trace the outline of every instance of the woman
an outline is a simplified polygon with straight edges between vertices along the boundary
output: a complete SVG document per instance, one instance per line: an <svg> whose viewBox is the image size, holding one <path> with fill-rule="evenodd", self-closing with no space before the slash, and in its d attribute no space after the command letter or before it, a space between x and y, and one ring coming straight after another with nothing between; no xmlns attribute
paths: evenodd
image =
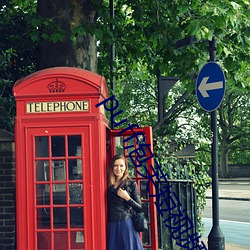
<svg viewBox="0 0 250 250"><path fill-rule="evenodd" d="M140 196L136 182L132 181L129 176L127 159L121 155L116 155L112 160L110 165L108 169L108 188L107 192L108 208L108 250L143 250L142 243L139 236L139 233L135 231L130 215L130 208L138 212L142 211Z"/></svg>

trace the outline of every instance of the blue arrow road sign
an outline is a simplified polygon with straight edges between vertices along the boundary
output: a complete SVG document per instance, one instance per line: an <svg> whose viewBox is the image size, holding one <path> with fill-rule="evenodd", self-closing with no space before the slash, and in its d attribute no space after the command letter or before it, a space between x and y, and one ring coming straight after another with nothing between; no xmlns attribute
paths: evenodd
<svg viewBox="0 0 250 250"><path fill-rule="evenodd" d="M213 111L218 108L222 101L224 97L225 91L225 77L223 72L221 68L217 63L213 62L208 62L210 63L205 64L201 70L197 78L196 85L196 94L198 101L200 105L204 110L209 112Z"/></svg>

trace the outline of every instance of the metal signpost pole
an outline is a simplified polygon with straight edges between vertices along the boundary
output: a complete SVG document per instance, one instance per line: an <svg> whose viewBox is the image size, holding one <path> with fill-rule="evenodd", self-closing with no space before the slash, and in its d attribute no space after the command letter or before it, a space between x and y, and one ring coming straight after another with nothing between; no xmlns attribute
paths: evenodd
<svg viewBox="0 0 250 250"><path fill-rule="evenodd" d="M211 112L211 127L213 139L212 140L212 196L213 218L213 225L211 230L208 236L208 249L211 250L225 250L225 239L219 225L219 196L218 173L218 140L217 117L217 111L215 108L215 110ZM216 46L215 38L213 38L209 43L210 61L215 62L216 60L215 54Z"/></svg>

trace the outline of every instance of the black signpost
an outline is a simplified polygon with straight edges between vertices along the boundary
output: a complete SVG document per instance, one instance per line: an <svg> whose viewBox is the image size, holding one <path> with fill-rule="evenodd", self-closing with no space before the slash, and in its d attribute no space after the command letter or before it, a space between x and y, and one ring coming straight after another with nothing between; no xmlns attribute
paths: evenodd
<svg viewBox="0 0 250 250"><path fill-rule="evenodd" d="M211 230L208 236L208 250L225 250L225 239L219 225L219 196L218 173L218 140L217 117L217 108L220 104L224 96L225 90L225 80L224 75L222 71L219 66L215 63L216 59L215 53L216 49L216 42L214 37L209 43L210 63L204 66L198 76L196 84L196 91L198 100L202 108L207 111L211 111L211 120L212 142L212 199L213 225Z"/></svg>

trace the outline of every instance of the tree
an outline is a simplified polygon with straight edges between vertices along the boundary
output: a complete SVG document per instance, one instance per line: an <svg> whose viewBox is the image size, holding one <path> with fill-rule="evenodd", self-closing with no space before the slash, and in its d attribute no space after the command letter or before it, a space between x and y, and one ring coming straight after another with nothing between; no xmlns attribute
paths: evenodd
<svg viewBox="0 0 250 250"><path fill-rule="evenodd" d="M41 23L40 32L42 32L42 38L40 46L37 67L39 69L58 66L67 66L83 68L97 73L97 42L93 30L97 20L97 6L101 4L101 0L90 1L86 0L84 1L76 0L72 1L64 0L38 0L38 14L42 18L43 22ZM50 25L46 22L43 21L48 19Z"/></svg>
<svg viewBox="0 0 250 250"><path fill-rule="evenodd" d="M198 72L202 65L209 59L208 46L208 41L215 37L217 41L217 58L226 75L228 89L232 88L236 92L243 87L249 94L249 64L248 59L250 54L249 49L249 24L248 13L249 1L226 1L220 2L215 0L207 2L195 1L190 2L176 1L168 3L157 1L141 1L140 3L127 0L125 5L123 1L117 1L118 10L115 37L117 52L119 60L118 68L123 57L128 69L124 69L124 75L131 74L131 69L138 68L142 65L147 68L151 75L155 75L155 84L157 75L178 76L182 81L182 85L189 89L191 93L194 88L194 82L190 76ZM197 121L193 121L187 126L193 128L190 124L201 124L200 117L204 117L203 123L209 130L204 133L200 128L195 134L200 131L199 139L203 133L207 142L211 140L210 122L206 114L200 115L199 108L195 105L191 117L197 117ZM175 47L175 42L183 37L193 35L197 38L197 42L191 46L177 50ZM164 126L170 132L177 133L180 128L172 123L177 113L181 116L188 110L187 105L184 113L179 108L166 122ZM150 100L151 108L154 94L150 93L147 98L144 91L143 102L137 102L139 107L144 102L143 115L145 121L145 113L148 108L147 114L152 113L156 106L152 109L147 107L145 100ZM225 141L221 138L220 143L222 152L221 153L220 169L226 169L225 161L221 161L225 155L224 146L226 146ZM131 43L130 36L133 41L137 41L136 47ZM136 92L143 94L142 90L145 89L141 87ZM123 78L119 83L119 87L125 82ZM128 90L128 80L123 94ZM230 129L231 137L234 137L233 131ZM193 138L192 134L189 132L189 138ZM151 85L151 89L155 89L155 85ZM210 150L206 148L206 152L210 154ZM132 115L136 109L133 107ZM151 118L151 122L156 120ZM197 145L202 145L199 141ZM126 36L122 35L126 32ZM195 115L198 111L199 115Z"/></svg>
<svg viewBox="0 0 250 250"><path fill-rule="evenodd" d="M203 1L193 1L189 2L177 1L168 2L160 1L145 1L141 0L140 2L130 1L116 1L116 8L115 39L117 56L120 62L125 62L129 70L132 66L138 62L138 66L143 63L148 69L151 74L157 75L159 74L171 76L178 76L181 80L186 79L186 85L192 88L189 74L193 72L198 72L201 67L208 58L208 43L203 41L211 40L213 36L217 39L217 56L223 68L226 63L226 77L234 79L237 74L238 81L233 83L234 86L249 86L249 78L240 77L247 67L247 58L249 54L249 32L247 28L249 23L247 16L247 6L250 4L246 1L240 1L234 2L226 1L220 2L215 0L204 3ZM197 42L191 46L177 50L175 46L176 41L190 35L197 37Z"/></svg>
<svg viewBox="0 0 250 250"><path fill-rule="evenodd" d="M169 2L150 0L142 0L138 2L129 0L121 0L115 1L115 8L116 18L113 22L109 17L108 0L90 0L52 1L38 0L37 5L38 13L35 12L36 2L29 0L22 1L18 0L2 1L3 10L8 9L15 12L24 16L24 20L30 27L27 37L32 39L33 43L41 46L38 63L38 68L40 68L42 57L47 57L42 63L47 67L61 65L77 66L85 68L96 67L96 62L91 67L90 58L94 57L92 61L96 61L97 50L100 63L97 73L104 74L108 79L109 47L114 39L116 46L116 72L122 74L130 71L132 67L146 67L151 75L168 75L180 77L188 88L192 89L190 74L198 71L208 58L208 42L214 36L217 41L217 56L220 63L225 70L227 79L231 79L232 86L244 87L249 89L249 72L247 59L249 55L249 28L248 10L249 4L248 0L226 1L213 0L205 3L199 0L186 2L178 0ZM197 37L197 42L191 46L179 50L175 48L176 41L190 35ZM111 22L115 25L115 31L110 33L109 26ZM120 65L125 71L119 71ZM7 20L5 15L3 22ZM18 35L18 31L13 34Z"/></svg>
<svg viewBox="0 0 250 250"><path fill-rule="evenodd" d="M36 63L37 53L36 54L37 44L33 42L34 26L36 22L36 17L34 17L35 9L34 5L30 4L22 5L22 8L17 6L13 1L4 0L0 2L0 80L0 128L10 131L14 131L15 102L12 93L12 88L16 80L17 80L33 72L34 72Z"/></svg>
<svg viewBox="0 0 250 250"><path fill-rule="evenodd" d="M192 93L194 86L194 81L191 76L198 72L208 58L208 41L214 36L217 41L217 57L226 75L227 84L233 91L245 87L245 91L249 91L249 28L248 10L249 4L248 0L226 1L213 0L205 3L199 0L186 2L177 0L172 2L149 0L142 0L138 1L124 0L115 1L116 20L110 20L108 0L93 0L49 1L41 0L37 2L29 0L22 1L18 0L2 0L0 9L1 21L0 31L2 35L0 40L1 50L1 99L7 108L1 107L1 117L9 117L1 121L1 126L13 130L13 101L10 97L12 84L18 79L32 72L36 69L64 65L85 68L103 75L109 80L109 48L114 39L116 47L115 76L116 89L115 93L124 105L124 115L133 117L139 125L147 124L154 125L157 121L157 89L156 84L158 75L177 76L181 79L180 94L187 89ZM171 115L158 133L163 134L176 133L179 128L175 118L182 115L187 106L183 105ZM195 36L198 41L192 45L181 49L174 48L176 41L190 35ZM110 22L116 27L112 33L109 28ZM172 103L176 98L169 98L168 102ZM98 69L97 66L97 50L98 52ZM190 103L195 104L187 100L186 104ZM197 108L192 111L197 112ZM193 96L188 100L192 100Z"/></svg>
<svg viewBox="0 0 250 250"><path fill-rule="evenodd" d="M226 100L219 109L219 126L221 130L220 147L220 153L219 176L222 177L228 177L228 163L229 165L228 157L229 151L233 152L235 150L244 152L246 156L249 154L249 145L246 139L250 136L249 126L250 114L250 104L248 96L244 93L240 92L236 93L233 91L228 91L228 93L226 96Z"/></svg>

